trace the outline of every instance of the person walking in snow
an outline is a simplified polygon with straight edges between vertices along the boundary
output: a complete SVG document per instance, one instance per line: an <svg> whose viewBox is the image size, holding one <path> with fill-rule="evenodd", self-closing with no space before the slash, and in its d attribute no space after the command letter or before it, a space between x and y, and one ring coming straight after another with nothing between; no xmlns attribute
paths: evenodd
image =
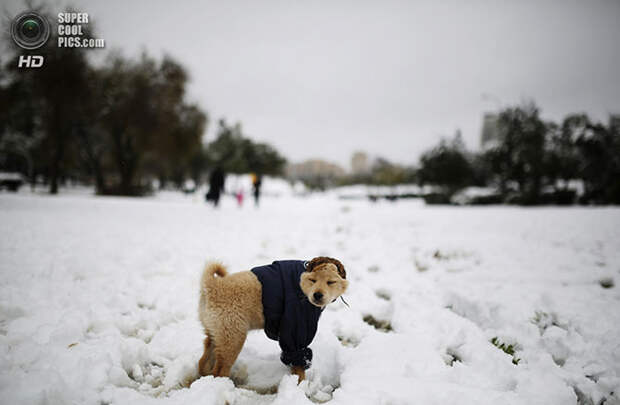
<svg viewBox="0 0 620 405"><path fill-rule="evenodd" d="M218 207L221 192L224 190L224 180L225 182L224 174L221 168L218 166L211 172L209 184L210 184L209 190L205 197L207 201L213 201L214 207Z"/></svg>
<svg viewBox="0 0 620 405"><path fill-rule="evenodd" d="M238 205L239 208L241 208L243 204L244 194L244 192L242 188L240 188L236 191L235 195Z"/></svg>
<svg viewBox="0 0 620 405"><path fill-rule="evenodd" d="M255 200L255 205L258 206L259 204L260 192L260 188L262 184L262 177L258 174L253 174L252 177L253 188L253 192Z"/></svg>

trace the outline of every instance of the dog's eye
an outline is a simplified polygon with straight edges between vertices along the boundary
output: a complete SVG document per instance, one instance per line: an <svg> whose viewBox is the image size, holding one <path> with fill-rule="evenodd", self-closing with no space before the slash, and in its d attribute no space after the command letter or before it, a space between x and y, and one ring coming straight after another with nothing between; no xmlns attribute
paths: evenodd
<svg viewBox="0 0 620 405"><path fill-rule="evenodd" d="M327 284L330 285L334 284L336 281L328 281Z"/></svg>
<svg viewBox="0 0 620 405"><path fill-rule="evenodd" d="M315 279L309 279L309 282L310 280L313 284L314 283L317 281Z"/></svg>

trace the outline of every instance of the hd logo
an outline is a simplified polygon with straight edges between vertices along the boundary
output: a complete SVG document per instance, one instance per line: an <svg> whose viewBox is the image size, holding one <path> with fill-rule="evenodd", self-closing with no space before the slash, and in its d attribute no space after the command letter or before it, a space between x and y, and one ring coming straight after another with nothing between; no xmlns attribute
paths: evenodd
<svg viewBox="0 0 620 405"><path fill-rule="evenodd" d="M27 50L32 50L37 49L44 45L49 38L51 29L49 23L45 17L35 12L29 11L19 15L13 20L11 28L11 35L15 43L20 47ZM18 61L18 68L38 68L43 67L44 57L39 55L20 55Z"/></svg>
<svg viewBox="0 0 620 405"><path fill-rule="evenodd" d="M18 68L26 67L27 68L38 68L42 66L44 61L44 57L43 56L35 55L20 55L19 57L18 64Z"/></svg>

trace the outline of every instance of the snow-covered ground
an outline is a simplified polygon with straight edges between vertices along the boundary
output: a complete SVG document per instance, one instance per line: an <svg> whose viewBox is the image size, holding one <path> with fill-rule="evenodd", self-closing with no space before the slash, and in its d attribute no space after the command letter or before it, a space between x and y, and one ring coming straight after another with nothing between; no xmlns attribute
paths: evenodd
<svg viewBox="0 0 620 405"><path fill-rule="evenodd" d="M425 207L416 201L385 202L345 201L329 196L266 198L258 210L250 203L240 209L228 196L218 211L204 204L201 196L168 194L146 199L95 197L85 194L52 197L25 192L17 195L0 194L0 396L2 404L298 404L329 401L333 404L567 404L619 404L620 393L620 209L612 208ZM351 308L338 301L325 310L312 348L316 359L300 387L280 362L278 346L260 331L252 332L234 368L232 378L196 377L196 366L202 350L202 330L197 318L198 279L207 259L222 259L235 272L280 259L310 257L329 254L344 261L351 286L345 297ZM515 350L512 356L495 345Z"/></svg>

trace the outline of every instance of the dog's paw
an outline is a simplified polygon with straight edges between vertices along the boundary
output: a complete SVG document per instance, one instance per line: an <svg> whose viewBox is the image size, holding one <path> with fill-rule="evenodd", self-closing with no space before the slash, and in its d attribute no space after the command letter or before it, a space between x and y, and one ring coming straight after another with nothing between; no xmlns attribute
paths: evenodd
<svg viewBox="0 0 620 405"><path fill-rule="evenodd" d="M305 370L301 367L293 366L291 369L292 374L297 375L298 379L298 384L305 380Z"/></svg>

